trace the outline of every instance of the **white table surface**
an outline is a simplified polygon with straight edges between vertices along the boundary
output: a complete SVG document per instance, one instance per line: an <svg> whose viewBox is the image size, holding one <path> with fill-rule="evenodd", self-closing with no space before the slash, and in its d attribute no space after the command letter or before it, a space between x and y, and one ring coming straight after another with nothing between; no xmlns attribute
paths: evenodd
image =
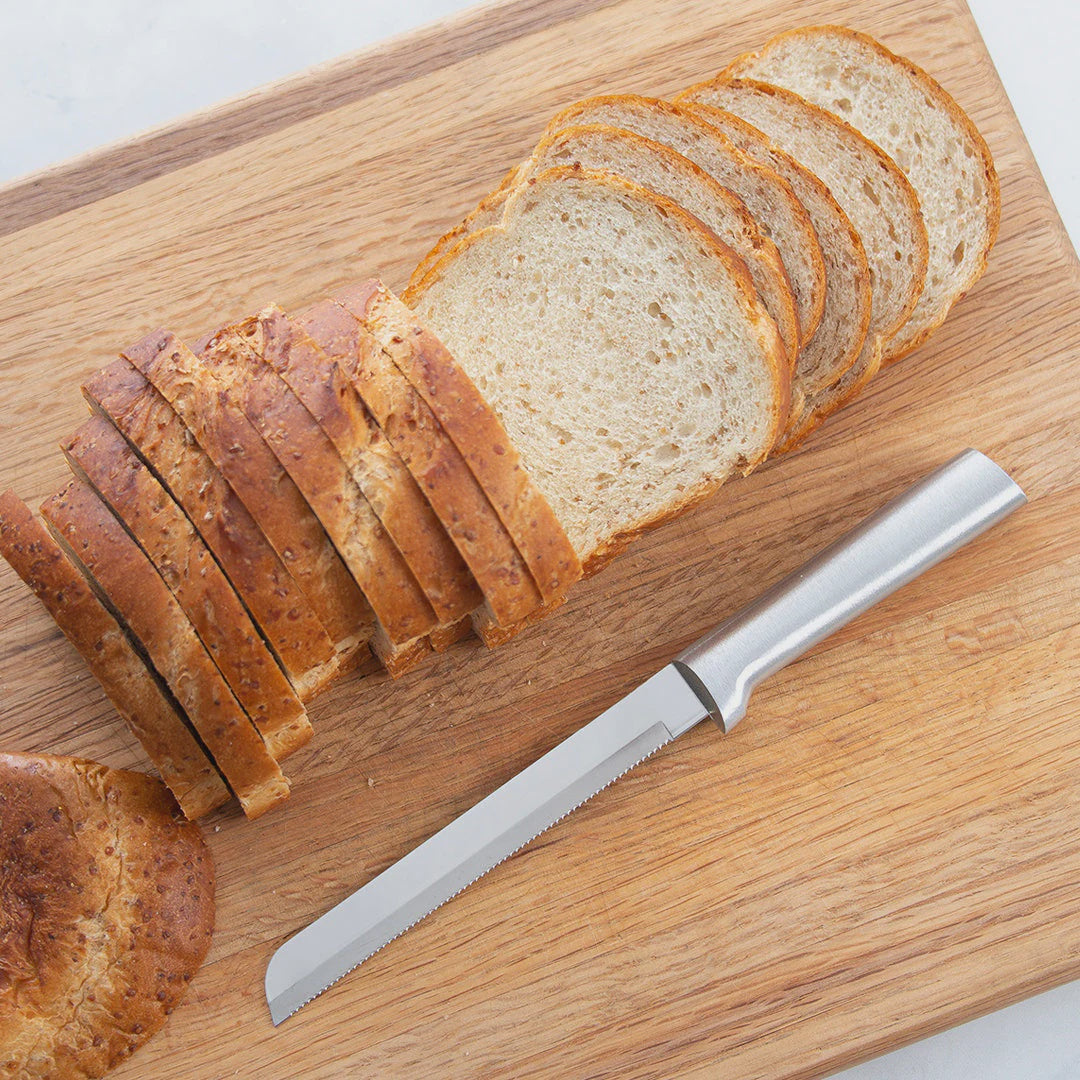
<svg viewBox="0 0 1080 1080"><path fill-rule="evenodd" d="M129 135L463 8L463 0L322 0L314 4L275 0L193 0L167 5L145 0L54 0L46 5L0 0L0 40L5 46L0 72L0 183ZM1075 117L1080 91L1080 0L968 0L1071 236L1080 248L1080 124ZM847 1080L1069 1080L1080 1077L1080 985L1078 981L837 1074Z"/></svg>

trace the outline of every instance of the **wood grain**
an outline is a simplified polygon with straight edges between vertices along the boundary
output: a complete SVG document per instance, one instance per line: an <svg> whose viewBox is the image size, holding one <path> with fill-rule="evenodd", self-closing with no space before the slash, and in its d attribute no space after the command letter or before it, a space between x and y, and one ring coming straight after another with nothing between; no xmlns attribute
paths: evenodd
<svg viewBox="0 0 1080 1080"><path fill-rule="evenodd" d="M735 0L724 6L697 0L615 0L610 4L507 4L392 44L174 129L0 194L7 237L0 293L0 457L3 481L31 500L58 488L64 472L55 444L82 420L78 382L155 325L191 336L277 301L295 309L371 273L400 288L426 247L527 151L549 115L578 96L603 90L672 93L796 22L845 21L925 65L970 111L990 142L1003 182L1003 227L986 276L927 345L892 369L794 456L779 460L644 541L574 593L567 607L499 652L464 643L393 685L383 676L343 678L313 706L314 742L289 761L295 790L288 806L252 824L224 811L207 828L220 876L218 928L210 958L172 1022L115 1075L158 1078L400 1076L475 1077L814 1077L1080 974L1080 615L1080 462L1075 416L1080 390L1080 268L963 0ZM969 444L994 456L1030 493L1030 506L839 633L757 691L747 720L726 740L705 726L661 752L275 1030L261 992L266 961L280 942L631 688L686 644L923 473ZM145 763L79 660L11 572L0 566L0 746L88 755L125 768Z"/></svg>

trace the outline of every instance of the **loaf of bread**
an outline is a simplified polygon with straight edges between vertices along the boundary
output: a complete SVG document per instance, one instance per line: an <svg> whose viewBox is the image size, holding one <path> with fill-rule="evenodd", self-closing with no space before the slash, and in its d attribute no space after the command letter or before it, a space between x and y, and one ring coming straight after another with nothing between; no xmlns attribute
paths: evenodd
<svg viewBox="0 0 1080 1080"><path fill-rule="evenodd" d="M532 151L420 260L401 299L378 280L358 284L297 314L271 304L188 347L166 330L149 334L86 384L85 396L99 415L64 445L78 482L43 507L67 557L13 496L0 503L0 546L87 659L190 816L220 804L226 780L251 816L280 801L288 789L277 763L311 734L303 702L369 650L394 678L473 633L495 648L563 606L575 581L605 564L645 530L672 518L769 456L790 451L866 387L882 365L914 349L982 272L997 229L1000 199L989 150L968 118L929 75L862 34L829 25L784 33L666 101L628 94L588 97L555 114Z"/></svg>
<svg viewBox="0 0 1080 1080"><path fill-rule="evenodd" d="M131 1055L157 1031L182 1000L209 947L214 927L215 879L211 857L196 825L184 821L165 787L154 778L76 758L0 753L0 1032L0 1062L4 1076L33 1080L77 1080L99 1077Z"/></svg>

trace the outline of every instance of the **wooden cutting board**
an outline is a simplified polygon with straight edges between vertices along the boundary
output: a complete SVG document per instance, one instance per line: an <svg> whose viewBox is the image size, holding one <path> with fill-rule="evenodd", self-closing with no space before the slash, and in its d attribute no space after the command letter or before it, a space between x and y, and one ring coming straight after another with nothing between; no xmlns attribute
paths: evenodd
<svg viewBox="0 0 1080 1080"><path fill-rule="evenodd" d="M217 935L208 961L168 1026L115 1075L119 1078L314 1077L801 1077L821 1074L1080 975L1080 473L1080 275L1076 259L963 0L673 0L555 1L492 6L302 76L0 191L0 480L31 501L58 489L65 472L55 444L84 418L78 384L123 345L162 323L190 337L272 300L296 307L374 273L400 288L426 247L527 151L547 116L576 97L606 90L670 94L791 24L834 21L867 30L932 71L971 113L990 142L1003 181L1003 227L986 276L928 345L888 372L794 456L778 460L652 536L576 592L564 611L495 654L466 643L400 682L348 676L314 704L315 741L288 765L296 786L290 805L252 824L230 809L205 824L220 878ZM634 686L692 640L917 477L969 444L995 456L1031 494L1030 506L781 673L755 695L749 718L726 740L704 725L647 762L275 1030L261 990L265 964L276 945ZM8 568L0 566L0 746L94 756L118 767L147 765L78 658Z"/></svg>

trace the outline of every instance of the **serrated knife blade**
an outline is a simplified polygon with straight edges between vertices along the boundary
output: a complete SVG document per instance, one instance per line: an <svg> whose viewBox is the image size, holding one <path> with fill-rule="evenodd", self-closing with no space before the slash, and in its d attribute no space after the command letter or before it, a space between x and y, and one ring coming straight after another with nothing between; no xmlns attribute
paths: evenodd
<svg viewBox="0 0 1080 1080"><path fill-rule="evenodd" d="M657 750L709 716L726 732L743 716L750 693L759 682L860 613L994 524L1026 501L1022 490L987 457L969 449L909 489L688 649L629 694L282 945L270 959L264 986L275 1026L452 897Z"/></svg>

